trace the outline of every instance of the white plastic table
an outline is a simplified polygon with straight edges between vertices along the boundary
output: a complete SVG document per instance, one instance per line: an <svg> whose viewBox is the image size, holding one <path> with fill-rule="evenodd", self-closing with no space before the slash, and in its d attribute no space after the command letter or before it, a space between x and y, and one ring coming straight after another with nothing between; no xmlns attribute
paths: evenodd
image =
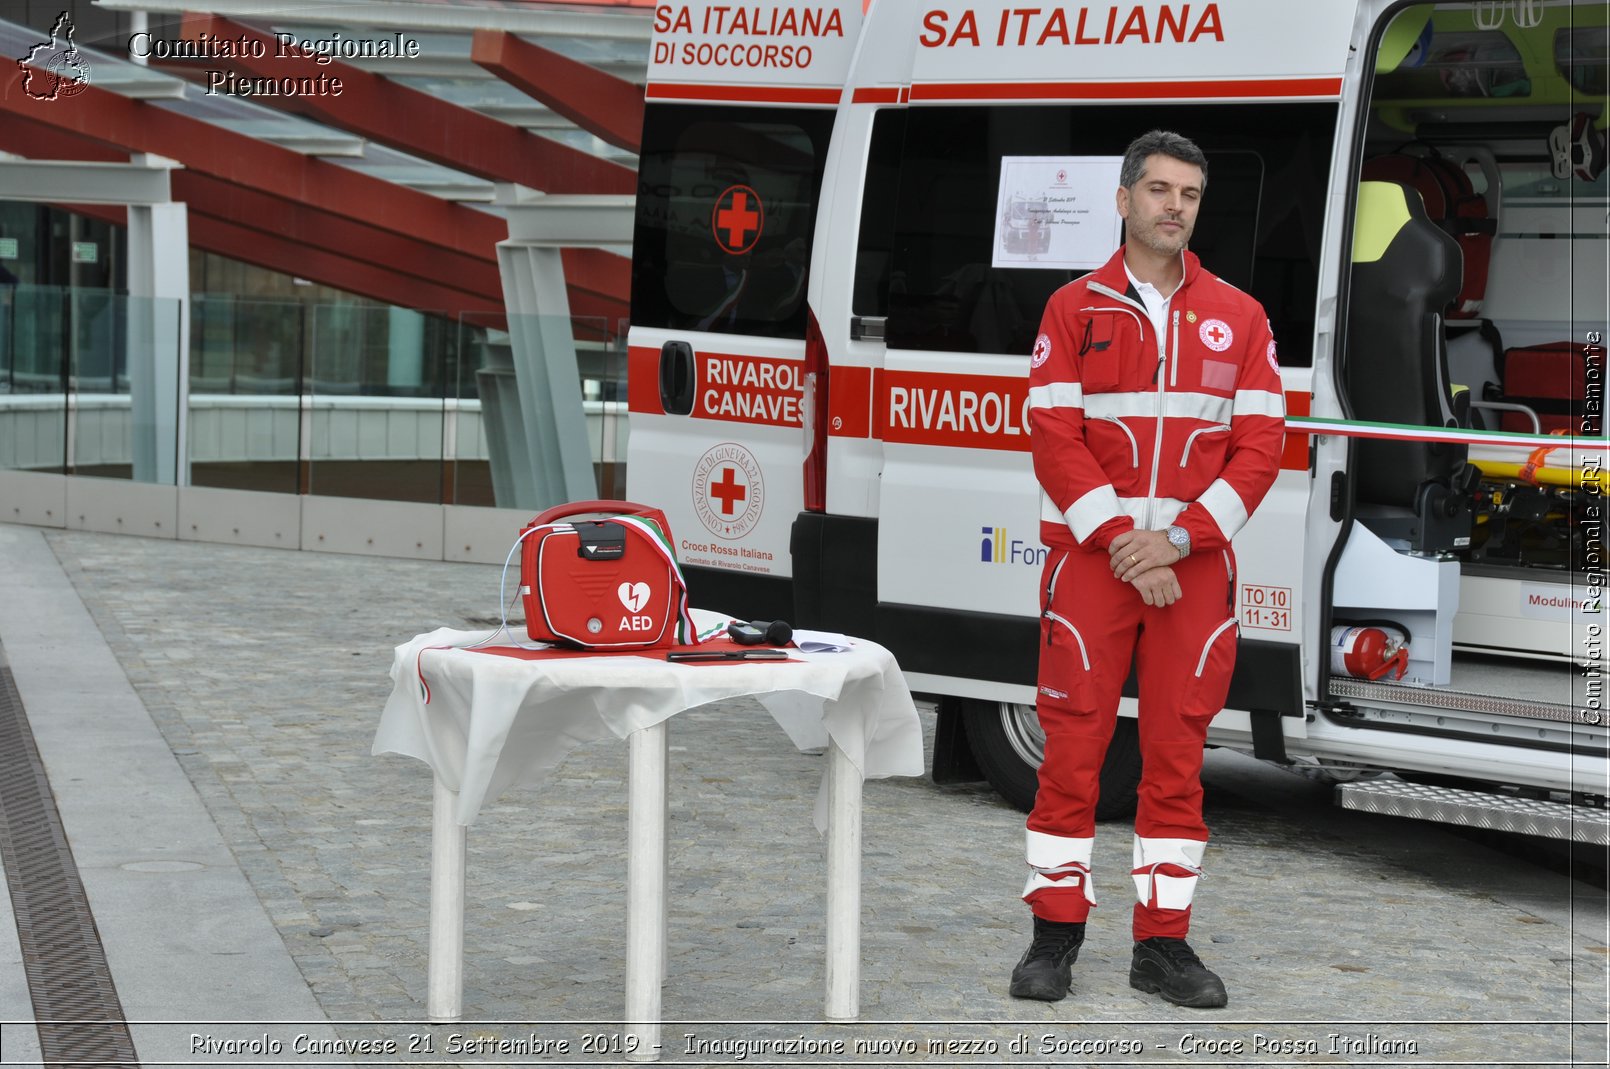
<svg viewBox="0 0 1610 1069"><path fill-rule="evenodd" d="M391 674L394 683L371 752L409 755L429 763L435 775L432 835L428 1013L432 1022L458 1021L462 1012L465 831L485 804L510 786L537 783L580 743L615 736L628 741L627 939L625 1025L636 1040L636 1060L658 1058L662 983L666 973L665 932L667 721L677 713L715 701L749 695L761 703L800 750L827 750L829 756L814 820L827 837L826 1019L845 1023L858 1017L861 802L862 779L923 773L922 735L912 699L893 657L883 647L859 639L845 652L807 653L791 649L789 662L670 664L660 655L506 656L466 647L488 640L493 633L440 629L396 648Z"/></svg>

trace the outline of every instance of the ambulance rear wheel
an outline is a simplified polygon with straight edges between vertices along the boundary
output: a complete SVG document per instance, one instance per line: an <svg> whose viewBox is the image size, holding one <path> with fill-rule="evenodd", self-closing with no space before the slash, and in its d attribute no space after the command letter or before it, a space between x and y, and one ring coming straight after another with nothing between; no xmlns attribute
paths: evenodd
<svg viewBox="0 0 1610 1069"><path fill-rule="evenodd" d="M1015 703L972 702L965 724L973 755L989 783L1013 806L1027 813L1032 808L1037 788L1037 770L1044 757L1045 738L1033 706ZM1141 770L1141 756L1135 719L1119 716L1100 774L1100 794L1095 813L1097 821L1126 819L1134 815Z"/></svg>

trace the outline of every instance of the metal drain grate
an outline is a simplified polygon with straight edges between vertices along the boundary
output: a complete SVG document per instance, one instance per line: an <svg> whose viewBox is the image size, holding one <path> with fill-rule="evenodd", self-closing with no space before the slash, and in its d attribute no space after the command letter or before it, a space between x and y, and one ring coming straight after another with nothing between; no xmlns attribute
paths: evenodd
<svg viewBox="0 0 1610 1069"><path fill-rule="evenodd" d="M0 861L5 869L44 1063L48 1066L138 1066L137 1056L74 859L14 679L0 652Z"/></svg>

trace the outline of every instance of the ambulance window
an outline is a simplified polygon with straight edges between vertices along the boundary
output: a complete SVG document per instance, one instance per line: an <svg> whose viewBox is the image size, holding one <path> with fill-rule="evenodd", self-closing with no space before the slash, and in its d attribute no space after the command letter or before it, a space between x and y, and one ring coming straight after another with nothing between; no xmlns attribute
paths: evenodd
<svg viewBox="0 0 1610 1069"><path fill-rule="evenodd" d="M1590 98L1603 98L1610 90L1610 26L1560 28L1553 37L1556 69L1576 91Z"/></svg>
<svg viewBox="0 0 1610 1069"><path fill-rule="evenodd" d="M856 315L882 317L887 315L893 226L906 128L906 108L882 110L874 120L862 206L851 309Z"/></svg>
<svg viewBox="0 0 1610 1069"><path fill-rule="evenodd" d="M1120 156L1133 136L1152 128L1174 129L1196 140L1209 157L1209 183L1191 248L1209 270L1260 299L1272 323L1284 366L1311 366L1320 246L1336 113L1334 104L1232 104L1185 106L1176 104L1123 107L912 107L908 112L890 240L887 338L889 347L1004 354L1016 358L1030 351L1046 300L1080 271L991 266L1002 156Z"/></svg>
<svg viewBox="0 0 1610 1069"><path fill-rule="evenodd" d="M632 321L638 326L797 338L805 337L806 285L815 212L834 113L828 110L652 105L640 157L633 256Z"/></svg>

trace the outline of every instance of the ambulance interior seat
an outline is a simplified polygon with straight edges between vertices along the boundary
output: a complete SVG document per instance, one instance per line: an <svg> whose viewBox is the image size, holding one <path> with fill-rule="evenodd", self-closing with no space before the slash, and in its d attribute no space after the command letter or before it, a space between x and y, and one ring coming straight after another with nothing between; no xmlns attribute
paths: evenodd
<svg viewBox="0 0 1610 1069"><path fill-rule="evenodd" d="M1354 419L1433 427L1469 426L1469 390L1454 390L1449 374L1443 311L1461 287L1461 254L1456 241L1430 220L1418 194L1396 182L1361 182L1355 229L1345 368L1346 387ZM1467 464L1468 447L1462 444L1364 439L1357 442L1354 465L1355 517L1388 543L1422 555L1468 547L1472 524L1470 499L1478 473Z"/></svg>

